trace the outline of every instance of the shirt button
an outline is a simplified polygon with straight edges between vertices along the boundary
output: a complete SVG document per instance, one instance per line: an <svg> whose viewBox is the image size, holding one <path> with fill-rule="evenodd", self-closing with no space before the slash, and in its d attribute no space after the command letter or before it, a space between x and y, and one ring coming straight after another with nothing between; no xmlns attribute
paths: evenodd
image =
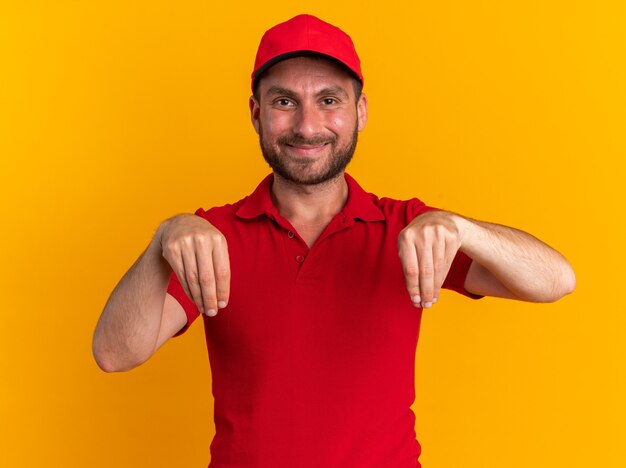
<svg viewBox="0 0 626 468"><path fill-rule="evenodd" d="M304 261L305 257L300 255L299 255L295 257L295 259L298 263L302 263Z"/></svg>
<svg viewBox="0 0 626 468"><path fill-rule="evenodd" d="M291 231L288 231L287 235L289 238L293 238L295 234Z"/></svg>

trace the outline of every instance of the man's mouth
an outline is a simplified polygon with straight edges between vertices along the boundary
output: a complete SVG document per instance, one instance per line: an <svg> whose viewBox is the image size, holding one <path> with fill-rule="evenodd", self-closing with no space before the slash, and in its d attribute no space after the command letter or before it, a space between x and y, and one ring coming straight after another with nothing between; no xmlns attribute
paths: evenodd
<svg viewBox="0 0 626 468"><path fill-rule="evenodd" d="M291 150L289 151L298 155L298 156L309 157L315 156L322 152L330 142L319 144L314 145L304 144L285 144Z"/></svg>

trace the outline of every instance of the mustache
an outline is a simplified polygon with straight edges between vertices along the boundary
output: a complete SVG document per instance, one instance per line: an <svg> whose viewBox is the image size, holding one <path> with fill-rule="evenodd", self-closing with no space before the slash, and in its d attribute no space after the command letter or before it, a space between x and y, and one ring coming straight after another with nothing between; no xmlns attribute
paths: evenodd
<svg viewBox="0 0 626 468"><path fill-rule="evenodd" d="M332 136L321 136L309 138L305 138L299 135L295 134L291 135L286 135L278 138L277 143L281 145L300 146L320 146L328 143L333 144L336 142L336 137Z"/></svg>

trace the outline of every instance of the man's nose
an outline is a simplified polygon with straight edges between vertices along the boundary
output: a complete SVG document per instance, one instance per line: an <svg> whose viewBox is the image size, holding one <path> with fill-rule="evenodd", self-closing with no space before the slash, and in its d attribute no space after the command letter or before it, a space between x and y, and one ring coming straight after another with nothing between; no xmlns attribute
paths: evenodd
<svg viewBox="0 0 626 468"><path fill-rule="evenodd" d="M309 104L301 104L296 114L296 118L294 124L293 132L305 138L309 138L323 134L323 117L320 110L315 105Z"/></svg>

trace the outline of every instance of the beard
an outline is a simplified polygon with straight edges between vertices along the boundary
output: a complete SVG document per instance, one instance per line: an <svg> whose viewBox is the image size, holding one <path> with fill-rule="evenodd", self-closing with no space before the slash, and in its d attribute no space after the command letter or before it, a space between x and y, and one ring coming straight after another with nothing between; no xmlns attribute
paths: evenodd
<svg viewBox="0 0 626 468"><path fill-rule="evenodd" d="M356 148L358 137L358 131L356 125L350 140L344 146L336 148L336 136L318 137L307 139L295 134L288 135L277 138L275 145L271 145L264 140L262 126L259 129L260 146L264 158L274 172L286 180L301 185L316 185L326 182L335 178L343 172L352 158ZM315 169L318 162L307 157L297 157L286 155L280 148L286 145L298 146L305 145L317 146L329 144L331 151L321 168Z"/></svg>

